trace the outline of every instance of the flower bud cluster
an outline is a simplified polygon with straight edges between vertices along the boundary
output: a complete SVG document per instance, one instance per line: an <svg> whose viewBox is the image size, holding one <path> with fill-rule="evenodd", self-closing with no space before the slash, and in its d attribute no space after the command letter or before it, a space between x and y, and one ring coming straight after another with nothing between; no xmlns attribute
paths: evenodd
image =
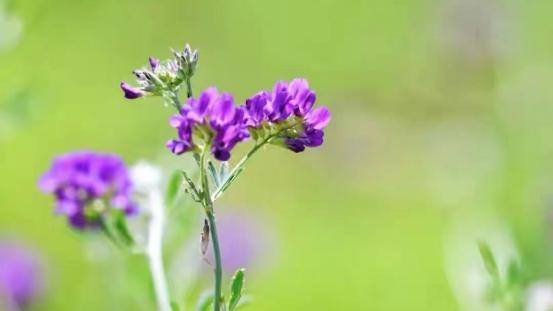
<svg viewBox="0 0 553 311"><path fill-rule="evenodd" d="M173 50L174 58L163 62L153 56L149 58L149 68L138 69L133 72L137 79L138 86L133 86L123 81L119 84L124 93L124 96L128 99L134 99L142 97L146 95L167 96L167 93L177 94L183 83L191 78L195 73L198 61L198 55L197 50L194 50L187 44L183 51Z"/></svg>

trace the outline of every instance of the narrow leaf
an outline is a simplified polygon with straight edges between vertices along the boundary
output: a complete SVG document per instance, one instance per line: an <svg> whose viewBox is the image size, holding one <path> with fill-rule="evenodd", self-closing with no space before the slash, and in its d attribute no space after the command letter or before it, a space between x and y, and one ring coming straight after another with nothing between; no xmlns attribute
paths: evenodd
<svg viewBox="0 0 553 311"><path fill-rule="evenodd" d="M237 179L240 174L244 169L245 168L241 168L232 175L231 175L226 183L221 186L221 190L219 194L219 196L223 194L233 182L237 180Z"/></svg>
<svg viewBox="0 0 553 311"><path fill-rule="evenodd" d="M198 153L193 153L193 157L198 165L199 167L200 165L200 159L201 161L200 156Z"/></svg>
<svg viewBox="0 0 553 311"><path fill-rule="evenodd" d="M494 278L499 277L499 272L496 261L490 247L489 246L486 242L480 241L478 244L480 254L484 263L484 265L488 273Z"/></svg>
<svg viewBox="0 0 553 311"><path fill-rule="evenodd" d="M113 208L110 213L108 223L107 225L112 228L107 228L115 235L115 239L121 242L126 246L131 246L134 244L134 240L128 228L124 212L122 210Z"/></svg>
<svg viewBox="0 0 553 311"><path fill-rule="evenodd" d="M213 161L208 161L208 169L210 173L211 178L215 186L215 187L219 187L221 181L218 174L217 170L212 162Z"/></svg>
<svg viewBox="0 0 553 311"><path fill-rule="evenodd" d="M229 311L233 311L236 307L241 299L244 286L245 278L245 270L243 269L239 269L235 274L232 280L231 285L231 291L229 301Z"/></svg>
<svg viewBox="0 0 553 311"><path fill-rule="evenodd" d="M223 163L222 161L219 172L219 177L220 181L222 181L226 179L226 178L229 173L229 165L227 161L224 161Z"/></svg>
<svg viewBox="0 0 553 311"><path fill-rule="evenodd" d="M185 171L181 171L184 179L186 182L187 186L186 191L191 194L192 198L196 201L200 201L201 199L201 195L198 190L194 183L190 178Z"/></svg>

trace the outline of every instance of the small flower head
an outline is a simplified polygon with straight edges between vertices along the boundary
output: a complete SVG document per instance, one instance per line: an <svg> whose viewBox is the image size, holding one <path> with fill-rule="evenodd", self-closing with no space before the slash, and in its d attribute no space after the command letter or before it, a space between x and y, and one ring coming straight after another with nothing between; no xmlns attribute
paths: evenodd
<svg viewBox="0 0 553 311"><path fill-rule="evenodd" d="M0 241L0 310L5 303L7 311L14 310L12 311L21 310L30 306L34 300L38 298L42 289L42 268L38 256L28 249L13 241Z"/></svg>
<svg viewBox="0 0 553 311"><path fill-rule="evenodd" d="M39 179L39 187L44 192L53 194L56 201L55 213L66 215L71 226L80 229L92 228L101 226L103 217L113 208L122 210L127 216L137 213L137 207L131 198L133 188L124 163L118 156L111 154L104 154L91 151L78 151L59 156L53 162L49 170Z"/></svg>
<svg viewBox="0 0 553 311"><path fill-rule="evenodd" d="M123 91L126 98L131 99L139 98L146 95L166 96L169 93L177 93L181 86L181 84L192 77L196 69L198 60L198 52L192 49L187 44L183 51L173 51L175 58L162 61L154 57L148 57L149 68L145 67L132 71L137 79L137 86L132 86L125 82L121 82L120 86Z"/></svg>
<svg viewBox="0 0 553 311"><path fill-rule="evenodd" d="M316 98L315 92L310 89L306 79L294 79L289 83L279 80L275 85L272 92L263 91L258 93L246 100L245 106L247 125L253 137L259 139L269 136L276 136L272 143L282 144L294 152L304 151L306 147L317 147L323 143L324 129L328 124L331 118L330 110L323 106L313 109Z"/></svg>
<svg viewBox="0 0 553 311"><path fill-rule="evenodd" d="M197 98L190 98L182 108L179 114L172 116L169 121L170 125L177 129L178 138L171 140L167 143L167 148L176 154L181 154L197 147L204 148L210 147L213 155L218 160L225 161L230 158L230 152L236 144L250 137L245 124L245 111L240 107L235 106L233 98L229 93L219 93L217 89L213 88L208 88Z"/></svg>
<svg viewBox="0 0 553 311"><path fill-rule="evenodd" d="M193 76L195 72L197 66L198 60L198 54L197 50L191 48L189 44L186 44L185 48L181 51L173 50L173 53L178 64L180 72L184 78L189 78Z"/></svg>

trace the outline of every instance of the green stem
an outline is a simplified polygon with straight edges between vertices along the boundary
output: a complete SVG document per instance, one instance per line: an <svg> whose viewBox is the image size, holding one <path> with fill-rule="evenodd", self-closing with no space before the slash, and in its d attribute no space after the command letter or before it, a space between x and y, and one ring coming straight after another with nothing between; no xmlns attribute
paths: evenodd
<svg viewBox="0 0 553 311"><path fill-rule="evenodd" d="M215 272L214 302L214 311L219 311L221 307L220 306L222 299L222 264L220 248L217 229L215 215L213 211L207 212L208 221L210 226L212 244L215 261Z"/></svg>
<svg viewBox="0 0 553 311"><path fill-rule="evenodd" d="M181 108L181 104L176 91L175 92L171 91L172 92L167 92L170 94L168 95L171 101L171 103L180 114Z"/></svg>
<svg viewBox="0 0 553 311"><path fill-rule="evenodd" d="M215 261L215 267L214 274L215 278L214 293L214 311L220 311L222 298L222 264L220 248L215 216L213 207L213 203L211 199L209 186L206 169L206 156L210 146L205 146L200 157L200 177L202 185L203 200L203 204L210 227L212 245Z"/></svg>
<svg viewBox="0 0 553 311"><path fill-rule="evenodd" d="M222 181L220 186L215 190L211 197L211 200L214 201L218 199L222 192L222 190L226 188L226 185L233 177L245 164L256 152L278 134L270 135L264 139L260 142L256 143L252 149L239 161L227 176L224 181Z"/></svg>
<svg viewBox="0 0 553 311"><path fill-rule="evenodd" d="M188 77L186 78L187 94L187 98L191 98L193 95L191 84L191 80L190 77Z"/></svg>

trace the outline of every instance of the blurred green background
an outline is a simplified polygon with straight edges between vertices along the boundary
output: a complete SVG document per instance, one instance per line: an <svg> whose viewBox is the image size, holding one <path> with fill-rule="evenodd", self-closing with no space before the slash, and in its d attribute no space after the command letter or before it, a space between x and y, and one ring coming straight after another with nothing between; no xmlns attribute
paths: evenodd
<svg viewBox="0 0 553 311"><path fill-rule="evenodd" d="M239 102L259 90L271 88L275 80L306 77L318 95L318 103L328 105L334 114L323 147L296 154L273 147L253 159L239 181L219 205L239 206L262 214L271 221L279 246L270 266L248 278L248 292L254 296L252 310L478 310L466 305L472 285L463 279L471 268L480 269L475 243L479 238L504 242L525 264L532 279L553 277L552 205L553 182L553 104L553 42L552 1L444 0L197 1L127 0L112 1L12 0L5 3L0 24L0 39L17 30L5 17L7 13L22 20L22 32L18 41L0 46L0 233L20 236L43 253L49 267L48 291L36 310L113 310L106 302L105 274L87 260L80 236L67 228L62 218L52 216L51 199L36 190L36 180L56 154L84 147L120 153L127 161L169 159L163 143L175 134L166 121L172 110L162 107L160 100L125 101L118 86L120 80L133 81L130 71L145 64L149 54L168 59L170 47L181 48L187 41L200 51L200 68L193 82L196 93L210 85L232 92Z"/></svg>

